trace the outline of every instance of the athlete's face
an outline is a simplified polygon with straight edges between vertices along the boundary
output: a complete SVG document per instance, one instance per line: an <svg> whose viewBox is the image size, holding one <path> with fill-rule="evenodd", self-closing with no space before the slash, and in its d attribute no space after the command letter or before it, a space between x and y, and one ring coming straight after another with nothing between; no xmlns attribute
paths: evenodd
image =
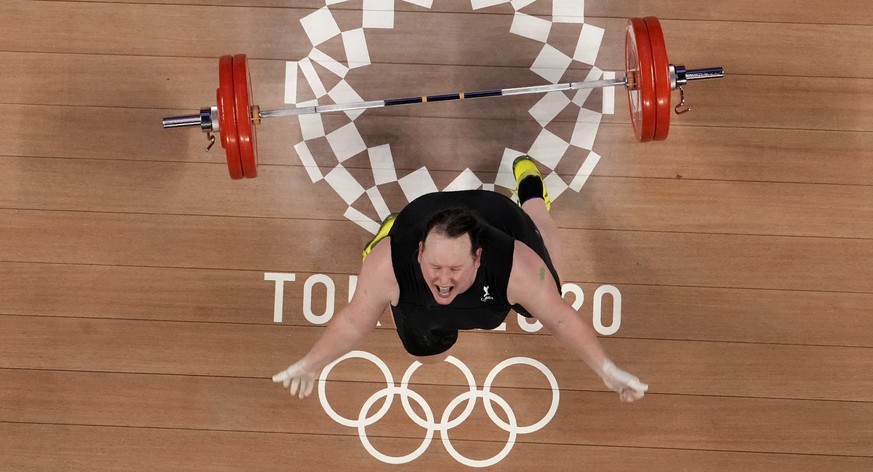
<svg viewBox="0 0 873 472"><path fill-rule="evenodd" d="M437 303L444 305L451 303L458 294L462 293L471 287L475 279L480 260L482 249L478 248L474 255L471 250L472 246L469 235L465 234L456 238L450 238L442 234L432 232L426 237L424 244L420 243L418 259L424 279L428 284Z"/></svg>

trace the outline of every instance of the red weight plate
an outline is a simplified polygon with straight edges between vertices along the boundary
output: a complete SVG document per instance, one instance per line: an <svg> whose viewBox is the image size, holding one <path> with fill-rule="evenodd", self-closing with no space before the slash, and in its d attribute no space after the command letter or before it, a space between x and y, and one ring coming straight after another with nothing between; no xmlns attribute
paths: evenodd
<svg viewBox="0 0 873 472"><path fill-rule="evenodd" d="M220 143L225 150L229 172L232 179L242 179L244 175L240 160L240 153L234 95L233 58L229 55L220 57L219 64L219 87L216 92L219 124Z"/></svg>
<svg viewBox="0 0 873 472"><path fill-rule="evenodd" d="M642 18L632 18L628 20L626 31L625 56L628 98L632 123L637 139L643 143L653 139L656 121L655 92L655 81L652 54L648 31L645 22Z"/></svg>
<svg viewBox="0 0 873 472"><path fill-rule="evenodd" d="M246 178L255 178L257 174L256 140L252 121L251 100L251 82L247 64L246 55L240 54L233 56L234 91L240 154L240 160L242 165L243 173Z"/></svg>
<svg viewBox="0 0 873 472"><path fill-rule="evenodd" d="M653 139L657 141L665 140L668 135L670 126L672 89L670 77L670 65L667 55L663 32L659 20L655 17L646 17L644 20L648 30L652 53L655 82L656 122Z"/></svg>

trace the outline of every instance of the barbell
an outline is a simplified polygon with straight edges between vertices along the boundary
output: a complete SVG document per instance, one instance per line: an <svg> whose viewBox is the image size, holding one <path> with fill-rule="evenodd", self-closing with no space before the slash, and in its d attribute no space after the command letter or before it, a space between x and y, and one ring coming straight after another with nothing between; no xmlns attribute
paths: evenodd
<svg viewBox="0 0 873 472"><path fill-rule="evenodd" d="M632 125L637 140L643 142L665 140L669 132L671 111L681 114L690 110L685 102L685 85L690 81L724 77L722 67L688 70L682 65L672 65L668 60L663 32L657 17L629 18L626 26L625 43L625 78L576 82L524 87L369 101L345 104L335 104L271 110L262 110L252 103L252 89L246 54L222 56L219 60L219 85L216 91L216 105L201 109L198 114L163 118L163 128L175 128L199 126L209 139L208 152L215 140L213 133L219 133L221 145L225 150L229 172L232 179L253 178L257 176L258 159L255 127L265 118L370 109L389 106L528 94L619 86L626 88ZM680 103L671 110L672 93L675 89L680 91Z"/></svg>

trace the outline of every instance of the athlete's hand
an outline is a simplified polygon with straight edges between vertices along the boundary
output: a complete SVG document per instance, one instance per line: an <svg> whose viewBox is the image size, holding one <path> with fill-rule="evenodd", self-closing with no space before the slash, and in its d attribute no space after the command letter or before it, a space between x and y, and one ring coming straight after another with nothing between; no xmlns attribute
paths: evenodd
<svg viewBox="0 0 873 472"><path fill-rule="evenodd" d="M290 394L302 399L310 395L314 387L317 373L312 371L308 368L302 359L272 377L273 382L278 383L282 383L285 388L290 388Z"/></svg>
<svg viewBox="0 0 873 472"><path fill-rule="evenodd" d="M648 385L643 383L635 376L618 368L610 361L606 361L601 369L600 375L605 385L610 389L618 393L622 401L626 402L630 402L641 399L648 388Z"/></svg>

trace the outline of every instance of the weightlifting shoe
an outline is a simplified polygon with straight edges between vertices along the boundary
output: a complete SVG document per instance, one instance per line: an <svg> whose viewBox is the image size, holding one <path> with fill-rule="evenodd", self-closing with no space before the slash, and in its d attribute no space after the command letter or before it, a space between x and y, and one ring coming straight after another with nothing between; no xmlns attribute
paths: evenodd
<svg viewBox="0 0 873 472"><path fill-rule="evenodd" d="M513 165L513 172L516 182L516 188L514 192L519 198L519 205L528 199L533 198L541 198L544 200L547 210L550 210L551 203L542 175L533 161L528 155L522 155L514 160ZM523 199L519 193L523 181L529 178L536 178L539 182L542 191L542 195L525 195Z"/></svg>
<svg viewBox="0 0 873 472"><path fill-rule="evenodd" d="M386 217L383 221L377 233L371 241L366 246L362 254L362 260L365 260L368 255L378 242L385 238L389 234L398 213L393 213Z"/></svg>

